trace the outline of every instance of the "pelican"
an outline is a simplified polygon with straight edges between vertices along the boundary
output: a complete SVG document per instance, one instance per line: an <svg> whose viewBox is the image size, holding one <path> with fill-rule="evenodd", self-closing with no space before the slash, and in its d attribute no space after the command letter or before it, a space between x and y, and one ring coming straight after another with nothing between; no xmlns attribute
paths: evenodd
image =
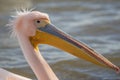
<svg viewBox="0 0 120 80"><path fill-rule="evenodd" d="M100 66L102 66L110 68L118 72L120 71L120 68L111 62L100 54L99 54L95 51L83 43L78 41L67 34L53 25L50 20L48 14L42 12L36 11L24 11L26 10L18 12L17 12L13 19L10 21L9 25L12 29L13 34L17 37L18 41L23 52L23 54L28 63L36 76L38 80L59 80L48 64L43 57L40 52L38 46L40 44L46 44L51 45L69 53L75 56L83 59L90 62ZM7 71L1 68L0 69L0 80L32 80L28 78L26 78L21 76Z"/></svg>

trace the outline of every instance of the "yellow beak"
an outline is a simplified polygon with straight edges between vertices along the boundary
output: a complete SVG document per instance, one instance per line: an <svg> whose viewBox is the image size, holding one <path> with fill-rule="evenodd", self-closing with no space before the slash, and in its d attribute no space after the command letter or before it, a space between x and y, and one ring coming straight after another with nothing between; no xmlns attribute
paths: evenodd
<svg viewBox="0 0 120 80"><path fill-rule="evenodd" d="M92 49L85 45L85 44L78 41L74 39L70 36L62 31L58 29L53 25L49 24L45 25L44 27L40 27L37 31L35 36L31 37L30 39L33 44L33 46L37 48L37 45L40 44L46 44L51 45L55 47L60 48L60 49L65 51L73 55L88 61L98 65L108 67L113 69L117 71L119 71L120 69L120 68L113 64L107 59L100 54L98 54Z"/></svg>

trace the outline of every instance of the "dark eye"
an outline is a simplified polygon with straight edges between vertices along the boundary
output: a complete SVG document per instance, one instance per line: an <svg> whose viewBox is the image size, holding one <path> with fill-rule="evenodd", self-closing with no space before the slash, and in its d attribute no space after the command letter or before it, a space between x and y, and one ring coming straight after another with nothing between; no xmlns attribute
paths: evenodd
<svg viewBox="0 0 120 80"><path fill-rule="evenodd" d="M40 23L40 20L35 21L38 23Z"/></svg>

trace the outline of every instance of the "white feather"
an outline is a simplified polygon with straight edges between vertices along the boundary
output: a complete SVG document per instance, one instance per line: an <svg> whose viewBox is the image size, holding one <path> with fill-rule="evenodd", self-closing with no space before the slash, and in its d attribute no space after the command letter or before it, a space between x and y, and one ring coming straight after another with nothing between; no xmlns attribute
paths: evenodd
<svg viewBox="0 0 120 80"><path fill-rule="evenodd" d="M21 16L29 13L34 10L34 8L30 9L25 8L27 9L21 8L23 9L16 9L16 10L13 14L13 16L12 14L10 20L9 18L9 23L6 25L8 28L10 32L11 36L12 37L16 37L16 33L15 28L16 27L15 24L17 18Z"/></svg>

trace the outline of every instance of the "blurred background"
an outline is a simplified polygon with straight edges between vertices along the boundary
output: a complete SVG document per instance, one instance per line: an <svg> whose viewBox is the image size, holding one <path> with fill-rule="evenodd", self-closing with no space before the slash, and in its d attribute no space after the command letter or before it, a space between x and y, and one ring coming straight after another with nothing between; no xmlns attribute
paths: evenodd
<svg viewBox="0 0 120 80"><path fill-rule="evenodd" d="M22 52L16 39L14 38L10 38L10 35L9 30L6 26L9 20L11 14L12 16L15 11L15 9L26 8L30 9L32 8L36 8L33 10L36 10L48 13L53 24L54 24L61 29L71 35L78 40L83 42L87 44L98 52L103 55L115 64L119 66L120 66L120 0L6 0L0 0L0 67L20 75L31 78L34 80L37 80L35 76L24 58ZM56 74L60 80L120 80L120 74L116 74L113 70L100 67L97 66L93 64L77 58L62 51L53 47L46 45L40 45L40 49L42 54Z"/></svg>

